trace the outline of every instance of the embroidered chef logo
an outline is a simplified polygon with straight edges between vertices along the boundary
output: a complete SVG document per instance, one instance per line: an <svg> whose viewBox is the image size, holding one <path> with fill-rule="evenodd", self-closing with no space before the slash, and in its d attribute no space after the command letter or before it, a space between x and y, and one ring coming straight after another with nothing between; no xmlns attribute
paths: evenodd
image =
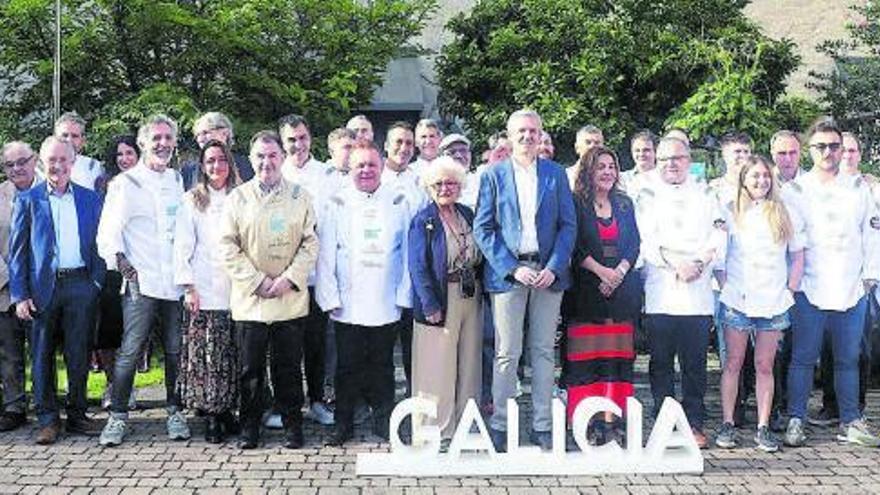
<svg viewBox="0 0 880 495"><path fill-rule="evenodd" d="M880 230L880 217L876 216L872 216L870 220L870 226L874 229Z"/></svg>

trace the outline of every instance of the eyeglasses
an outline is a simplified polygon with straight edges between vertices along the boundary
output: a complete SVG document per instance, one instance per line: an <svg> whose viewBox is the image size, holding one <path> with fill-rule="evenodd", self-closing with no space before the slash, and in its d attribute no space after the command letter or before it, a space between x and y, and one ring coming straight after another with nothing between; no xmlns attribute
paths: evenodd
<svg viewBox="0 0 880 495"><path fill-rule="evenodd" d="M442 181L431 184L431 188L436 191L441 191L444 187L448 189L456 189L460 187L460 183L455 181Z"/></svg>
<svg viewBox="0 0 880 495"><path fill-rule="evenodd" d="M816 150L821 153L825 153L827 149L833 152L838 151L841 147L841 143L838 142L834 143L819 143L811 144L810 147Z"/></svg>
<svg viewBox="0 0 880 495"><path fill-rule="evenodd" d="M662 157L658 157L657 160L659 162L666 163L674 161L679 161L685 159L689 157L689 155L672 155L674 156Z"/></svg>
<svg viewBox="0 0 880 495"><path fill-rule="evenodd" d="M465 146L460 147L450 147L444 150L443 154L447 156L451 156L469 154L471 150Z"/></svg>
<svg viewBox="0 0 880 495"><path fill-rule="evenodd" d="M24 167L33 159L35 155L31 154L32 155L26 157L20 158L16 160L3 162L2 165L4 169L12 169L18 167Z"/></svg>

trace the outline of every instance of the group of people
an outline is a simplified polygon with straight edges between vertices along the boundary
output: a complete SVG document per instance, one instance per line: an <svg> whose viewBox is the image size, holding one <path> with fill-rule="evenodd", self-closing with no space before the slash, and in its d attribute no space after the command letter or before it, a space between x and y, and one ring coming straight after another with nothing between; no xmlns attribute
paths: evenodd
<svg viewBox="0 0 880 495"><path fill-rule="evenodd" d="M689 137L677 128L659 139L646 130L631 137L634 168L625 172L597 126L584 126L575 137L576 163L566 168L553 161L554 147L537 112L522 110L510 114L505 131L492 137L482 165L473 168L471 141L461 134L444 135L436 121L398 122L388 127L381 152L374 142L372 123L361 114L327 136L328 164L313 157L309 124L299 114L281 118L278 131L260 131L250 139L248 157L235 155L232 122L220 112L205 113L193 125L199 160L175 165L179 127L164 114L147 117L136 135L115 138L103 163L82 155L86 124L77 114L63 114L36 154L25 142L7 142L1 153L7 181L0 186L0 251L3 257L0 327L3 399L0 431L25 424L24 349L30 343L37 444L53 444L62 430L55 388L55 351L61 345L68 374L66 432L99 435L101 446L121 445L127 433L134 374L145 344L155 332L163 346L169 439L191 438L186 412L203 417L206 441L217 443L238 434L241 448L257 448L262 426L279 417L287 449L304 446L303 416L334 428L329 444L342 445L353 437L355 422L371 416L373 434L386 441L395 398L394 349L400 340L408 393L436 402L436 414L413 417L413 426L436 424L446 447L469 399L481 401L496 451L506 450L508 401L518 395L524 349L531 369L531 443L551 450L551 404L554 394L566 398L569 417L585 397L606 397L624 409L633 391L634 335L640 325L649 337L651 390L656 414L665 397L675 397L675 360L681 368L681 402L699 446L709 443L704 432L707 354L711 328L716 328L723 371L721 382L722 419L714 444L734 448L746 398L753 388L758 408L754 445L768 452L780 447L770 428L787 415L783 440L789 446L803 446L813 374L827 335L842 442L880 446L864 417L865 307L880 276L880 224L871 181L858 173L859 143L829 119L820 120L803 135L781 130L772 139L769 159L753 153L750 136L732 132L721 141L726 174L709 182L693 172ZM107 353L111 412L103 427L87 416L86 385L91 350ZM624 429L610 413L590 422L590 439L597 444L624 439ZM561 379L556 381L557 330L561 324ZM802 145L808 148L813 168L800 169Z"/></svg>

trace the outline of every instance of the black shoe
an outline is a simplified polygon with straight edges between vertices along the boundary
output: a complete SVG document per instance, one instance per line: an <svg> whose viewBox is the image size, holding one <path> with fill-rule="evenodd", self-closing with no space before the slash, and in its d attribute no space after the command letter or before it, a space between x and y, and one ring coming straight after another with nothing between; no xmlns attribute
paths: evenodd
<svg viewBox="0 0 880 495"><path fill-rule="evenodd" d="M298 449L302 448L304 444L303 432L301 426L295 426L288 429L286 433L286 439L284 445L285 448L290 449Z"/></svg>
<svg viewBox="0 0 880 495"><path fill-rule="evenodd" d="M239 435L241 432L241 427L239 422L231 411L225 411L217 416L223 430L226 435Z"/></svg>
<svg viewBox="0 0 880 495"><path fill-rule="evenodd" d="M218 444L224 441L223 427L217 416L218 415L208 414L205 417L205 439L207 443Z"/></svg>
<svg viewBox="0 0 880 495"><path fill-rule="evenodd" d="M540 432L532 430L529 434L529 439L531 443L540 447L544 451L548 451L552 450L552 437L551 432L548 431Z"/></svg>
<svg viewBox="0 0 880 495"><path fill-rule="evenodd" d="M98 436L102 430L102 424L89 418L84 414L79 415L69 416L66 421L66 431L70 434L78 434L88 436Z"/></svg>
<svg viewBox="0 0 880 495"><path fill-rule="evenodd" d="M770 430L777 433L785 432L787 428L787 419L780 409L773 410L770 420Z"/></svg>
<svg viewBox="0 0 880 495"><path fill-rule="evenodd" d="M245 427L241 434L239 443L239 447L244 450L254 449L258 446L259 442L259 427Z"/></svg>
<svg viewBox="0 0 880 495"><path fill-rule="evenodd" d="M353 437L353 432L352 428L341 427L337 427L331 437L326 443L327 446L340 447L344 445L344 443L352 439Z"/></svg>
<svg viewBox="0 0 880 495"><path fill-rule="evenodd" d="M493 429L494 428L489 428L489 435L495 449L496 453L502 453L506 452L507 448L507 432Z"/></svg>
<svg viewBox="0 0 880 495"><path fill-rule="evenodd" d="M14 430L26 424L26 415L23 413L5 412L0 415L0 432L5 432Z"/></svg>

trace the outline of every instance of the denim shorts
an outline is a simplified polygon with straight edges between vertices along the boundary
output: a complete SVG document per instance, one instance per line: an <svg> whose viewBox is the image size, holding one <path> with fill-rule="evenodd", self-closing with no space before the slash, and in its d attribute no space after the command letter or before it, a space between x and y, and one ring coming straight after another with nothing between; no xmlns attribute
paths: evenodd
<svg viewBox="0 0 880 495"><path fill-rule="evenodd" d="M725 329L729 328L752 332L777 331L781 331L790 327L789 311L786 311L770 318L756 317L750 317L743 313L722 303L720 305L720 314L722 323Z"/></svg>

